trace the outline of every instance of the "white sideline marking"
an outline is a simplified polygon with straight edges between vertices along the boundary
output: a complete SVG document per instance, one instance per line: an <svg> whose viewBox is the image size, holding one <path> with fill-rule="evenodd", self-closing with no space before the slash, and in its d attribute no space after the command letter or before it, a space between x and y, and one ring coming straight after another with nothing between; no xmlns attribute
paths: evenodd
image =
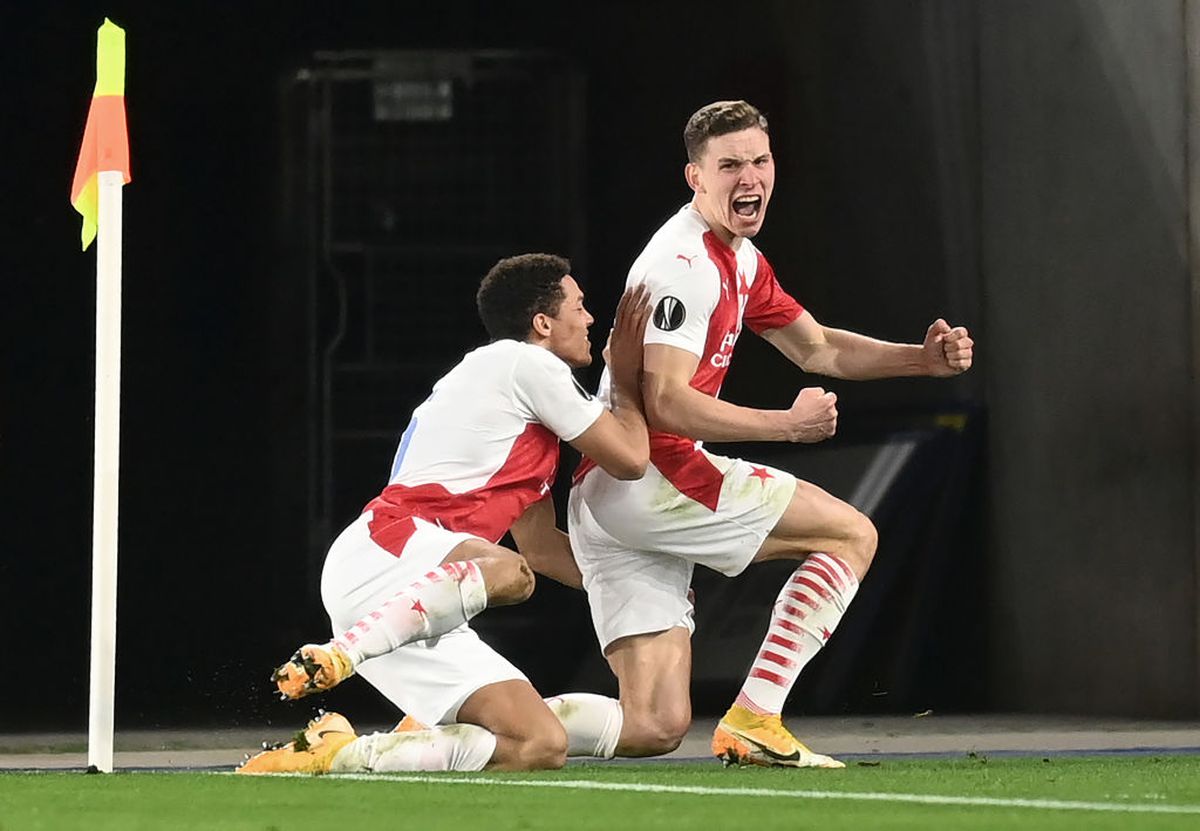
<svg viewBox="0 0 1200 831"><path fill-rule="evenodd" d="M1200 814L1200 805L1096 802L1018 798L999 798L903 793L765 789L761 788L728 788L605 782L585 780L526 780L479 777L449 777L437 775L412 775L341 773L318 777L325 779L384 782L401 782L431 784L476 785L678 794L708 796L742 796L782 798L848 800L936 805L1127 813ZM308 774L268 774L269 778L280 776L315 778Z"/></svg>

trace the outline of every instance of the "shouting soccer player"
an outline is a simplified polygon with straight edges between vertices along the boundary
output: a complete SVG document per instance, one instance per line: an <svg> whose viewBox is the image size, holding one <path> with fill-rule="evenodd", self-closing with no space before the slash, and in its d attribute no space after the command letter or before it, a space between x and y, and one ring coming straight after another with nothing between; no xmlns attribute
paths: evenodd
<svg viewBox="0 0 1200 831"><path fill-rule="evenodd" d="M581 580L565 534L557 529L549 490L557 471L560 439L570 443L618 481L642 476L650 453L639 388L643 337L650 308L641 289L626 292L619 303L608 352L614 391L608 407L579 388L570 370L592 362L587 329L593 322L566 259L532 253L499 261L484 278L477 295L478 310L493 342L466 355L414 412L400 441L387 487L332 544L324 566L320 592L337 636L327 643L306 645L273 676L286 699L328 689L357 672L425 729L356 737L347 719L331 712L314 721L294 742L262 752L238 769L243 773L356 771L520 769L559 768L568 755L612 756L623 720L616 700L590 694L570 694L544 701L520 670L480 640L466 623L486 607L521 603L533 592L535 571L578 588ZM510 530L521 554L496 544Z"/></svg>
<svg viewBox="0 0 1200 831"><path fill-rule="evenodd" d="M577 474L569 504L569 533L588 595L597 636L618 681L624 721L616 753L631 756L656 755L676 748L689 727L692 608L687 595L694 565L700 564L732 577L754 562L782 559L798 561L796 569L779 594L766 636L739 695L719 724L712 741L713 752L728 763L841 768L840 762L809 750L783 726L779 713L798 675L835 630L872 561L878 538L870 520L845 502L781 470L712 454L700 448L700 441L755 441L819 442L835 434L836 396L819 387L801 389L788 410L750 409L717 398L744 323L806 371L844 379L956 375L971 367L973 343L966 330L936 319L920 344L895 344L824 326L781 288L769 263L750 241L761 229L773 191L775 170L765 117L748 102L728 101L709 104L690 117L684 133L688 161L684 172L694 198L658 230L631 268L626 286L648 288L655 311L645 335L643 397L651 433L650 467L642 480L624 482L586 461Z"/></svg>

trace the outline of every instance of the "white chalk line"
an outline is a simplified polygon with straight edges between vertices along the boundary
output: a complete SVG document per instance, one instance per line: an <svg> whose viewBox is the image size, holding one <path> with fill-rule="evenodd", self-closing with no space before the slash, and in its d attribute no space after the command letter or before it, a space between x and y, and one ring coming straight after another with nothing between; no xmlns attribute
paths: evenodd
<svg viewBox="0 0 1200 831"><path fill-rule="evenodd" d="M464 785L564 789L709 796L744 796L764 798L781 798L883 802L945 806L983 807L1121 813L1200 814L1200 805L1178 805L1143 803L1095 802L1025 798L1006 798L907 793L798 790L732 787L713 787L571 780L504 779L486 777L455 777L442 775L339 773L318 777L324 779L394 783L399 782L444 785ZM281 776L315 778L308 774L270 774L271 777ZM223 771L216 775L230 775Z"/></svg>

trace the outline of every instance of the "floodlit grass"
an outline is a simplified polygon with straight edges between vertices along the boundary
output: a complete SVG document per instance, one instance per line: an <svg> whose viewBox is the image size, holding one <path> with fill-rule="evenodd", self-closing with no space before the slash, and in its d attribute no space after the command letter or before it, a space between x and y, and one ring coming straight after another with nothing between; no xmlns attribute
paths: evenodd
<svg viewBox="0 0 1200 831"><path fill-rule="evenodd" d="M425 774L406 777L316 778L246 777L197 773L124 773L91 777L76 773L0 774L0 831L176 829L257 829L347 831L362 829L441 829L497 831L508 829L593 829L609 831L644 829L873 829L877 828L1192 829L1200 828L1200 756L1119 756L891 761L839 771L723 769L717 764L578 765L556 772L533 774Z"/></svg>

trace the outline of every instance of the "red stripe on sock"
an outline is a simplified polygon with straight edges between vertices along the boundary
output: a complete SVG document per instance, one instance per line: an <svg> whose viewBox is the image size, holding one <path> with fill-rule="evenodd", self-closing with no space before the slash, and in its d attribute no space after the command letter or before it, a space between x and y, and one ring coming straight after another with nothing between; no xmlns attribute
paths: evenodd
<svg viewBox="0 0 1200 831"><path fill-rule="evenodd" d="M803 629L795 623L783 618L777 618L772 621L772 625L789 631L801 635L805 634Z"/></svg>
<svg viewBox="0 0 1200 831"><path fill-rule="evenodd" d="M790 687L790 681L782 676L768 670L756 667L751 670L750 675L751 678L759 678L773 683L781 687Z"/></svg>
<svg viewBox="0 0 1200 831"><path fill-rule="evenodd" d="M785 604L783 611L787 614L800 620L804 620L806 617L806 613L802 610L793 606Z"/></svg>
<svg viewBox="0 0 1200 831"><path fill-rule="evenodd" d="M815 601L802 592L788 590L787 594L788 596L805 604L814 610L820 610L820 605Z"/></svg>
<svg viewBox="0 0 1200 831"><path fill-rule="evenodd" d="M743 691L739 693L734 703L747 709L754 713L761 715L769 715L768 711L758 705Z"/></svg>
<svg viewBox="0 0 1200 831"><path fill-rule="evenodd" d="M844 589L844 583L839 575L816 562L812 562L810 558L801 568L814 574L827 582L831 587L835 587L840 591Z"/></svg>
<svg viewBox="0 0 1200 831"><path fill-rule="evenodd" d="M766 639L767 642L775 644L795 652L800 652L800 645L777 634L769 633Z"/></svg>
<svg viewBox="0 0 1200 831"><path fill-rule="evenodd" d="M853 585L857 583L857 577L845 562L839 558L828 554L820 554L821 559L820 562L830 564L838 569L846 578L848 584ZM813 557L819 555L809 555Z"/></svg>
<svg viewBox="0 0 1200 831"><path fill-rule="evenodd" d="M795 662L791 659L785 656L769 651L764 651L759 654L759 659L772 662L786 668L790 669L795 667Z"/></svg>
<svg viewBox="0 0 1200 831"><path fill-rule="evenodd" d="M794 582L802 584L814 591L821 599L827 602L833 602L833 597L827 589L819 583L799 574Z"/></svg>

